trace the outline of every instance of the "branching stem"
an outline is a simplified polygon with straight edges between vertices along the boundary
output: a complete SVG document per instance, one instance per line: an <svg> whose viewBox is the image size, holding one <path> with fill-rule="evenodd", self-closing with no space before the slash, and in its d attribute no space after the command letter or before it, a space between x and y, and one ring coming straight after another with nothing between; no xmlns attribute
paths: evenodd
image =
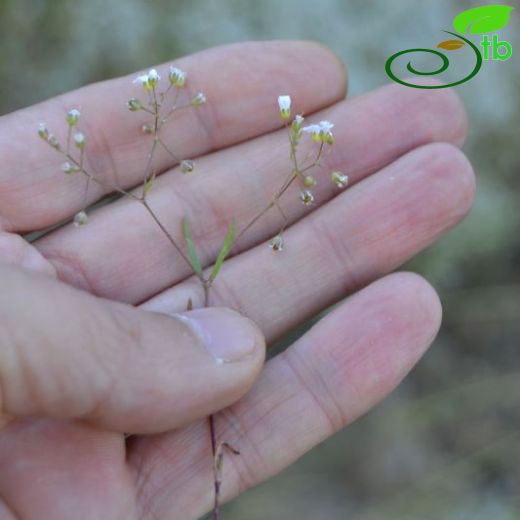
<svg viewBox="0 0 520 520"><path fill-rule="evenodd" d="M79 150L79 158L75 158L71 150L72 133L75 122L70 122L66 139L66 149L61 148L57 140L51 141L48 132L44 129L40 134L73 165L65 164L64 169L67 173L80 172L87 177L86 184L84 206L87 207L89 186L94 182L104 189L127 197L140 203L182 259L195 273L203 289L203 307L208 307L210 303L210 291L213 282L231 246L235 243L259 220L270 210L275 207L283 218L280 235L290 221L280 204L281 198L298 178L307 180L304 174L319 164L324 148L324 142L321 143L314 159L311 163L305 166L300 165L297 156L297 147L302 131L286 126L289 132L291 170L280 187L275 193L268 205L252 218L236 237L234 243L235 224L232 225L210 275L206 279L198 257L196 267L161 221L148 202L147 195L155 180L154 159L158 146L162 147L175 162L181 163L180 159L174 154L160 136L160 129L176 111L189 107L192 103L178 106L179 89L175 89L175 95L171 106L164 116L163 108L168 94L174 86L172 82L164 92L158 93L153 85L149 90L148 108L137 104L137 108L153 116L153 124L145 127L144 130L154 135L143 173L142 195L137 195L110 182L99 178L85 167L85 152L83 138L78 141L78 136L74 137ZM225 449L238 456L239 452L226 442L217 443L215 417L212 413L208 418L211 449L213 461L214 498L212 520L220 520L220 510L223 460ZM192 308L191 298L188 304L188 311ZM310 155L304 159L304 163L309 160ZM188 246L192 245L191 236ZM188 247L191 256L192 250Z"/></svg>

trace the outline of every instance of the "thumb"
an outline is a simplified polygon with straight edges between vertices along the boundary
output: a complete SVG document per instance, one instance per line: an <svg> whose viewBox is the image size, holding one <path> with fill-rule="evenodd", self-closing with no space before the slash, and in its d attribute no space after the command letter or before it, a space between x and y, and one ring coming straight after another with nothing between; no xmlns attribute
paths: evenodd
<svg viewBox="0 0 520 520"><path fill-rule="evenodd" d="M156 432L174 428L228 406L247 392L261 369L265 352L265 344L261 332L250 320L233 311L223 308L199 309L171 316L143 311L130 306L98 298L46 277L32 274L3 264L0 268L0 283L3 287L0 296L0 381L2 413L13 416L39 415L57 418L82 419L108 429L134 433Z"/></svg>

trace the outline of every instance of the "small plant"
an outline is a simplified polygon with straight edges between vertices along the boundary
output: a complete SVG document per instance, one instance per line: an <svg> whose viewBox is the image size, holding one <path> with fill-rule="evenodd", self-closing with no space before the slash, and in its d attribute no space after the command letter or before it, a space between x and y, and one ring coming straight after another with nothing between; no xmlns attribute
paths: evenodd
<svg viewBox="0 0 520 520"><path fill-rule="evenodd" d="M287 132L289 148L289 171L279 188L261 211L248 222L244 223L231 222L219 252L211 268L204 269L199 257L188 219L184 218L177 225L181 226L184 244L178 244L164 222L160 220L148 202L148 194L153 188L157 172L154 166L154 158L158 148L163 148L179 166L180 172L190 175L195 169L194 160L179 158L161 136L161 128L172 120L178 111L190 108L196 109L207 102L205 94L200 92L191 97L186 95L187 74L178 68L170 66L166 83L155 68L133 80L141 89L140 97L133 97L126 102L127 109L133 112L144 112L150 116L150 121L142 126L143 138L150 138L151 142L143 171L140 193L130 192L101 178L88 168L88 137L77 129L81 124L81 115L78 109L72 107L66 114L67 135L63 143L41 122L37 133L50 146L63 156L62 172L66 175L83 175L86 179L84 208L73 217L73 226L80 227L88 224L88 191L91 183L96 183L110 191L129 198L142 205L180 257L189 265L204 290L204 307L209 305L211 289L233 247L253 225L272 209L278 211L282 220L279 231L268 243L273 252L281 252L284 247L283 232L290 221L282 209L282 199L294 184L299 184L299 199L303 205L312 207L315 202L314 190L319 181L314 172L320 165L320 160L334 143L333 124L326 120L304 126L304 117L299 114L292 118L292 101L290 95L279 95L278 100L279 117ZM238 455L238 450L224 441L218 442L214 417L210 416L208 421L213 459L214 497L213 519L217 520L220 516L220 492L222 481L222 464L225 450ZM338 171L331 171L329 181L337 188L344 188L348 183L348 176ZM301 158L300 146L303 139L311 140L312 146ZM187 304L187 309L191 311L192 305L191 299Z"/></svg>

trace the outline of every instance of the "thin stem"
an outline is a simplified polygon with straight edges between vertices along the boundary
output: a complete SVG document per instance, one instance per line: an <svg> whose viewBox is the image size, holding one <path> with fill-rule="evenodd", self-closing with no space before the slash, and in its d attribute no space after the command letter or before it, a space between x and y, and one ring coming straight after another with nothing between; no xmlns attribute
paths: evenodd
<svg viewBox="0 0 520 520"><path fill-rule="evenodd" d="M83 163L84 163L83 154L81 154L80 161L77 161L71 154L62 152L65 157L78 167L80 172L87 176L90 180L103 187L110 190L110 191L114 191L120 194L139 201L142 199L132 193L125 190L107 181L101 180L84 168Z"/></svg>
<svg viewBox="0 0 520 520"><path fill-rule="evenodd" d="M269 204L261 211L255 216L251 220L242 230L237 236L237 241L262 217L272 208L278 205L279 200L284 193L292 184L299 174L299 172L293 170L288 177L282 186L278 191Z"/></svg>
<svg viewBox="0 0 520 520"><path fill-rule="evenodd" d="M149 93L149 105L152 109L141 107L145 112L153 115L153 141L143 175L143 194L139 196L107 181L100 179L84 167L85 149L81 148L79 159L73 157L70 150L72 129L69 125L66 152L59 150L62 154L76 166L77 170L87 177L85 193L85 208L88 202L88 191L92 181L104 188L137 201L142 205L167 239L188 266L193 269L191 261L159 219L149 204L146 198L146 185L153 173L153 161L158 143L162 146L176 162L181 162L159 136L159 131L168 118L178 110L191 106L191 104L184 106L177 107L179 89L176 89L173 105L163 119L160 114L161 108L171 88L171 84L164 93L160 93L158 98L155 88ZM215 421L214 414L208 417L213 462L214 494L213 520L220 520L220 492L222 480L222 464L225 447L235 454L240 453L226 443L217 444ZM286 221L288 220L278 203L279 198L291 184L298 175L297 163L295 155L295 147L292 143L291 150L291 155L295 167L275 198L265 210L252 220L241 233L239 237L275 204ZM208 307L212 280L204 278L203 274L195 273L203 288L204 294L204 307Z"/></svg>
<svg viewBox="0 0 520 520"><path fill-rule="evenodd" d="M162 93L160 93L160 100L161 104L162 104L170 91L173 87L173 85L174 84L170 83L167 89Z"/></svg>
<svg viewBox="0 0 520 520"><path fill-rule="evenodd" d="M69 154L70 152L70 147L72 132L72 128L69 124L68 129L66 144L66 153Z"/></svg>
<svg viewBox="0 0 520 520"><path fill-rule="evenodd" d="M237 236L237 241L265 214L273 207L275 203L273 201L253 218L246 226Z"/></svg>
<svg viewBox="0 0 520 520"><path fill-rule="evenodd" d="M217 459L216 437L215 422L214 415L210 415L208 419L209 425L210 436L213 461L214 492L214 499L213 512L212 516L213 520L220 520L220 481L218 467L216 457Z"/></svg>
<svg viewBox="0 0 520 520"><path fill-rule="evenodd" d="M154 135L153 143L149 153L147 163L145 167L143 178L143 196L145 195L144 191L144 187L149 179L151 175L148 173L153 174L152 169L152 163L154 155L155 150L158 142L158 136Z"/></svg>
<svg viewBox="0 0 520 520"><path fill-rule="evenodd" d="M204 300L203 307L208 307L209 305L209 295L212 283L212 281L208 279L209 280L202 279L201 281L203 286L204 294Z"/></svg>
<svg viewBox="0 0 520 520"><path fill-rule="evenodd" d="M220 520L220 496L222 481L222 471L224 451L226 449L235 455L240 455L240 452L226 442L216 443L216 435L215 420L213 414L208 418L209 424L210 434L213 457L214 487L214 502L212 516L212 520Z"/></svg>
<svg viewBox="0 0 520 520"><path fill-rule="evenodd" d="M173 159L175 161L178 163L182 162L181 161L181 159L176 156L168 147L160 137L158 138L158 142L163 148Z"/></svg>
<svg viewBox="0 0 520 520"><path fill-rule="evenodd" d="M141 105L140 110L144 111L145 112L151 114L149 115L154 115L154 112L153 111L149 109L144 106Z"/></svg>
<svg viewBox="0 0 520 520"><path fill-rule="evenodd" d="M282 230L284 229L288 221L288 220L279 205L279 200L281 197L292 184L296 178L303 174L299 166L297 157L296 155L297 145L292 138L289 132L290 152L290 158L293 168L285 180L282 185L268 205L256 215L252 219L237 236L237 241L263 216L272 208L276 206L284 217L285 221ZM320 148L320 154L323 145Z"/></svg>
<svg viewBox="0 0 520 520"><path fill-rule="evenodd" d="M87 180L85 188L84 199L84 210L86 210L88 203L88 196L91 179L92 178L88 177Z"/></svg>
<svg viewBox="0 0 520 520"><path fill-rule="evenodd" d="M148 157L143 176L143 189L142 198L145 199L146 197L146 192L145 187L150 177L153 176L153 170L152 166L154 155L157 145L159 138L158 134L159 128L159 117L160 103L158 102L156 90L157 89L153 88L151 94L151 103L153 110L148 112L152 113L154 117L153 128L153 141Z"/></svg>
<svg viewBox="0 0 520 520"><path fill-rule="evenodd" d="M180 91L177 87L173 101L172 106L168 112L166 114L161 120L161 126L169 119L178 108L177 103Z"/></svg>
<svg viewBox="0 0 520 520"><path fill-rule="evenodd" d="M158 226L168 240L191 269L191 262L182 250L173 237L164 226L155 213L144 198L136 195L106 181L101 180L84 168L83 163L84 154L82 153L79 162L69 154L63 154L80 169L80 172L87 176L88 182L92 181L101 186L121 194L122 195L128 197L141 203ZM205 284L205 280L201 279L201 283Z"/></svg>
<svg viewBox="0 0 520 520"><path fill-rule="evenodd" d="M282 216L282 217L284 220L284 222L278 234L281 234L284 230L289 221L289 220L285 213L282 209L280 204L279 201L277 201L276 206Z"/></svg>
<svg viewBox="0 0 520 520"><path fill-rule="evenodd" d="M318 150L317 155L313 162L307 166L300 170L300 173L304 174L303 173L317 166L323 154L324 147L324 143L322 142Z"/></svg>
<svg viewBox="0 0 520 520"><path fill-rule="evenodd" d="M168 240L185 261L191 268L192 266L191 262L182 250L173 237L164 226L158 218L146 200L139 198L138 199L161 230ZM204 284L205 280L199 276L200 282Z"/></svg>
<svg viewBox="0 0 520 520"><path fill-rule="evenodd" d="M216 439L215 416L211 413L208 418L210 440L213 465L214 498L214 500L212 515L212 520L220 520L220 495L221 481L220 468L222 455L218 452ZM209 294L212 282L209 280L201 281L204 291L204 300L203 307L205 308L209 306Z"/></svg>

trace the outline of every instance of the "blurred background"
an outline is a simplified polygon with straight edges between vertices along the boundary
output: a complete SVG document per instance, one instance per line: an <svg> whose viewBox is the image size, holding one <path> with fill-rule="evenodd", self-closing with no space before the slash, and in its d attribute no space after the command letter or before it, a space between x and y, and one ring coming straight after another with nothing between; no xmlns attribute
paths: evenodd
<svg viewBox="0 0 520 520"><path fill-rule="evenodd" d="M479 189L474 210L464 223L406 267L427 277L439 291L445 310L443 327L433 347L398 389L367 416L318 447L274 479L243 495L225 508L225 520L241 519L458 520L520 520L520 168L519 143L520 115L519 16L517 11L499 37L513 43L513 58L507 62L486 62L476 78L456 88L467 108L470 121L469 137L465 149L475 167ZM458 12L487 2L432 0L355 1L337 0L266 0L260 1L136 0L0 0L0 113L5 113L84 84L123 74L211 46L250 39L301 38L318 40L331 48L349 65L351 97L389 82L383 67L388 56L405 48L435 46Z"/></svg>

